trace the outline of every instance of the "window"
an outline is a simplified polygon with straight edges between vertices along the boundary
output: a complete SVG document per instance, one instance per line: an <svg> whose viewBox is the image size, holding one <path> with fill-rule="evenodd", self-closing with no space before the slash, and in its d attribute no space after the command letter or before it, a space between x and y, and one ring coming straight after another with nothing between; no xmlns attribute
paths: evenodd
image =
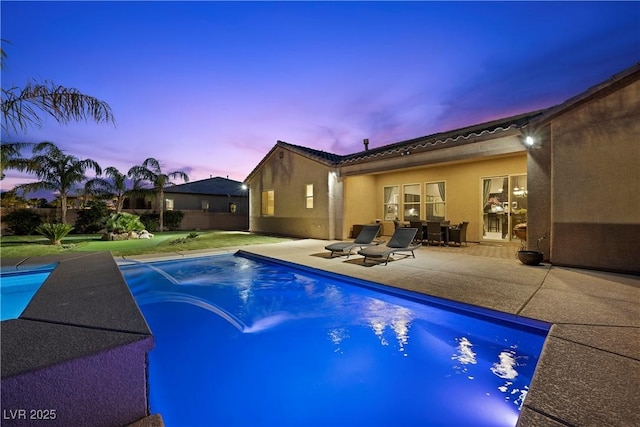
<svg viewBox="0 0 640 427"><path fill-rule="evenodd" d="M174 200L172 199L165 199L165 210L170 211L172 211L174 208Z"/></svg>
<svg viewBox="0 0 640 427"><path fill-rule="evenodd" d="M404 211L403 218L404 221L420 221L420 201L421 197L420 192L420 184L411 184L409 185L403 185L403 207Z"/></svg>
<svg viewBox="0 0 640 427"><path fill-rule="evenodd" d="M208 211L209 209L209 201L207 200L201 200L201 209L204 211Z"/></svg>
<svg viewBox="0 0 640 427"><path fill-rule="evenodd" d="M384 188L384 220L391 221L398 219L399 186L389 186Z"/></svg>
<svg viewBox="0 0 640 427"><path fill-rule="evenodd" d="M262 192L261 197L261 214L264 216L270 216L274 215L274 190L267 190Z"/></svg>
<svg viewBox="0 0 640 427"><path fill-rule="evenodd" d="M446 213L445 209L446 207L446 188L444 180L437 182L427 182L425 187L426 189L426 221L441 221L445 219Z"/></svg>
<svg viewBox="0 0 640 427"><path fill-rule="evenodd" d="M306 208L308 209L312 209L313 207L313 184L307 184L306 187Z"/></svg>

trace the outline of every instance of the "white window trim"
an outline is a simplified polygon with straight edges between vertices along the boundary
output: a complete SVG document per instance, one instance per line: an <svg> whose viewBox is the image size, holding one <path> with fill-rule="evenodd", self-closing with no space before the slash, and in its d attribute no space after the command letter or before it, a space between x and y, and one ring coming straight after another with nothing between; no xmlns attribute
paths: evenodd
<svg viewBox="0 0 640 427"><path fill-rule="evenodd" d="M421 207L422 203L422 185L419 183L409 183L402 185L402 217L403 221L409 221L405 217L405 205L414 205L418 207L418 219L422 218L422 211ZM405 188L409 186L418 186L418 193L417 193L419 200L415 202L406 203L405 198Z"/></svg>
<svg viewBox="0 0 640 427"><path fill-rule="evenodd" d="M382 217L386 220L390 220L386 218L387 212L387 206L396 206L396 218L392 218L391 220L399 219L397 215L399 214L400 210L400 184L395 184L393 185L387 185L383 186L382 192L383 192L382 196L383 200L383 210ZM388 203L385 199L385 188L397 188L396 196L398 197L395 203Z"/></svg>
<svg viewBox="0 0 640 427"><path fill-rule="evenodd" d="M447 188L448 186L446 180L437 180L433 181L429 181L425 182L425 219L429 211L429 205L442 204L443 206L443 210L442 215L438 215L438 217L443 216L441 217L446 218L447 204ZM429 184L438 184L443 183L445 187L444 198L445 199L441 200L429 201L429 197L427 194L427 188ZM434 211L435 213L435 208Z"/></svg>

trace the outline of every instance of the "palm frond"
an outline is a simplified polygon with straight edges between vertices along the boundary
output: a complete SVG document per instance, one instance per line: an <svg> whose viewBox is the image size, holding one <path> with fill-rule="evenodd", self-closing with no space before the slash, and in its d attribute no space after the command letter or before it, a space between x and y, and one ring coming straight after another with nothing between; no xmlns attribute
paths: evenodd
<svg viewBox="0 0 640 427"><path fill-rule="evenodd" d="M44 84L35 83L29 83L22 89L15 87L8 89L2 89L2 112L3 116L2 129L7 132L26 131L30 125L40 126L43 122L40 116L43 112L51 116L60 123L66 124L71 121L92 120L98 123L102 122L115 124L115 120L110 106L105 102L94 97L82 94L79 90L58 85L50 81L45 81Z"/></svg>

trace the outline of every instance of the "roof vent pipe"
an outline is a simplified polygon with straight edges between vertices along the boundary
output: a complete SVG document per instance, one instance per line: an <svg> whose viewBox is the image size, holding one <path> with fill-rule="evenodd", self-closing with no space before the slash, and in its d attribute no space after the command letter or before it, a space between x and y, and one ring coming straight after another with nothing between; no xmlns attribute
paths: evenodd
<svg viewBox="0 0 640 427"><path fill-rule="evenodd" d="M365 139L363 140L365 151L368 151L369 147L368 149L369 143L369 139Z"/></svg>

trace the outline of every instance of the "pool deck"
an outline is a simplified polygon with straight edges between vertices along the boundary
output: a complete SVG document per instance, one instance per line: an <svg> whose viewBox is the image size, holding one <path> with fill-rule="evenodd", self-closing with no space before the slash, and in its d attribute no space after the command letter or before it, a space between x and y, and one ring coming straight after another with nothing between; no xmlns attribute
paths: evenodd
<svg viewBox="0 0 640 427"><path fill-rule="evenodd" d="M546 264L534 267L521 264L515 257L516 245L469 244L467 248L423 247L415 251L416 259L398 256L386 265L364 265L362 256L328 258L330 253L324 250L329 241L304 239L289 242L242 247L243 251L335 273L345 275L546 322L553 324L546 342L517 426L640 426L640 294L640 277L636 276L553 266ZM208 251L171 256L197 256L216 252ZM153 257L133 257L140 260ZM220 252L236 252L229 249Z"/></svg>
<svg viewBox="0 0 640 427"><path fill-rule="evenodd" d="M121 258L116 256L115 261L132 260L146 261L234 252L239 250L330 272L358 278L527 318L544 321L553 325L545 345L517 426L640 426L640 313L640 276L567 268L545 264L533 267L521 264L514 255L518 245L470 243L467 247L423 247L415 251L416 258L398 256L386 265L364 264L361 256L329 258L329 252L323 249L329 242L324 240L305 239L273 244L256 245L214 250ZM39 265L62 260L72 261L74 266L89 271L102 270L104 262L91 268L85 257L102 256L87 254L70 254L66 256L38 257L19 260L1 259L2 267ZM161 414L153 414L131 425L137 427L162 427ZM108 280L107 275L99 275L102 281ZM97 284L89 283L81 286L90 287ZM86 292L81 294L82 298L88 297Z"/></svg>

